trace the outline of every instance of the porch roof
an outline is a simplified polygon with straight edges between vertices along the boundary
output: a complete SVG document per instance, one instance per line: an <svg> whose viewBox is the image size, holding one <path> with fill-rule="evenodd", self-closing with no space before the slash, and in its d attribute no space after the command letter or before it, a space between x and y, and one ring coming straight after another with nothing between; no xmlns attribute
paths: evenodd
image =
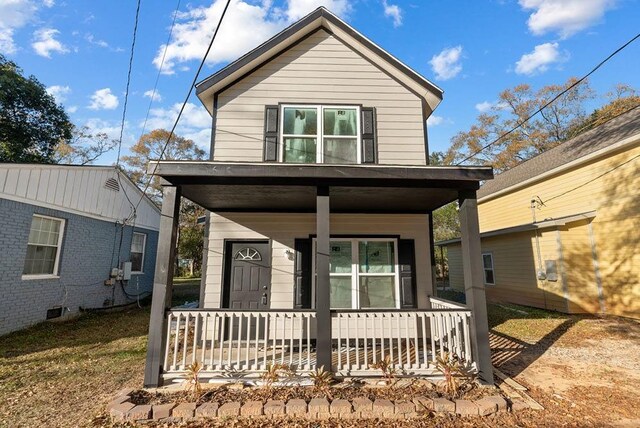
<svg viewBox="0 0 640 428"><path fill-rule="evenodd" d="M493 178L492 167L397 166L373 165L298 164L200 161L154 161L149 164L148 171L162 178L168 184L180 186L185 197L211 211L284 212L316 212L317 187L329 187L330 191L332 212L424 213L458 199L460 191L478 190L480 181Z"/></svg>

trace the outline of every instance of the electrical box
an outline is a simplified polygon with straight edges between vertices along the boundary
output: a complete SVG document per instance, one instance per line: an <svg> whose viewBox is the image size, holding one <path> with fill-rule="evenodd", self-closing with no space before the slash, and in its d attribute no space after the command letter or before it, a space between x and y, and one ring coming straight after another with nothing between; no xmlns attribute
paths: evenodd
<svg viewBox="0 0 640 428"><path fill-rule="evenodd" d="M117 278L119 275L119 268L115 267L111 269L110 277L113 278Z"/></svg>
<svg viewBox="0 0 640 428"><path fill-rule="evenodd" d="M125 262L122 262L121 266L122 278L120 279L127 281L131 279L132 263L129 261Z"/></svg>

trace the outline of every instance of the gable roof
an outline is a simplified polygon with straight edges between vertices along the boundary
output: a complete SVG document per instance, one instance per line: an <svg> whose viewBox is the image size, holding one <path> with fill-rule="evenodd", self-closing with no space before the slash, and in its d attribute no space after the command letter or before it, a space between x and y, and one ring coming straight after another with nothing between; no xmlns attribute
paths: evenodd
<svg viewBox="0 0 640 428"><path fill-rule="evenodd" d="M196 94L208 111L212 113L214 96L218 93L266 62L278 55L308 35L318 30L323 29L337 38L364 57L370 59L373 63L423 99L428 108L424 109L427 118L441 101L443 92L440 88L384 50L325 8L319 7L308 15L299 20L254 49L207 78L196 84Z"/></svg>
<svg viewBox="0 0 640 428"><path fill-rule="evenodd" d="M542 175L552 171L557 172L564 167L571 167L583 157L585 162L591 155L595 156L599 152L607 152L618 147L617 143L621 143L631 138L640 137L640 106L639 106L605 123L532 158L498 175L492 180L485 183L479 190L477 194L479 199L491 197L496 197L503 192L515 187L520 187L537 178L542 179Z"/></svg>

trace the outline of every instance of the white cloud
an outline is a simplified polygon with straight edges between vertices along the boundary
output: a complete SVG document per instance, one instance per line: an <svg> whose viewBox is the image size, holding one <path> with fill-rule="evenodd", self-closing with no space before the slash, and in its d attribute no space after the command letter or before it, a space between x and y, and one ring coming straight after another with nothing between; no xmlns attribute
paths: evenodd
<svg viewBox="0 0 640 428"><path fill-rule="evenodd" d="M198 146L208 151L210 146L211 124L211 118L204 107L191 103L187 103L176 130L176 134L186 138L191 139L198 144ZM148 132L154 129L164 129L169 130L172 128L181 106L181 103L176 103L168 108L159 108L151 109L145 132Z"/></svg>
<svg viewBox="0 0 640 428"><path fill-rule="evenodd" d="M155 93L154 90L148 90L144 92L143 96L146 97L150 98L154 101L161 101L162 99L161 95L156 89Z"/></svg>
<svg viewBox="0 0 640 428"><path fill-rule="evenodd" d="M111 93L111 88L104 88L94 92L91 96L91 102L88 108L94 110L106 109L107 110L114 109L118 107L119 103L118 97Z"/></svg>
<svg viewBox="0 0 640 428"><path fill-rule="evenodd" d="M239 0L233 0L228 10L210 54L207 59L208 65L235 60L244 53L259 45L293 21L309 13L319 6L325 6L335 13L343 16L350 11L349 1L345 0L287 0L285 8L273 7L271 0L255 2ZM206 49L224 8L226 0L215 0L210 6L191 7L186 11L178 14L172 37L167 49L163 70L164 74L173 74L177 65L193 60L200 60ZM154 65L159 69L166 45L160 45L153 61Z"/></svg>
<svg viewBox="0 0 640 428"><path fill-rule="evenodd" d="M55 0L43 0L43 3L45 7L50 8L54 6L55 4Z"/></svg>
<svg viewBox="0 0 640 428"><path fill-rule="evenodd" d="M433 127L441 124L444 123L445 119L443 117L435 115L431 115L427 120L427 125Z"/></svg>
<svg viewBox="0 0 640 428"><path fill-rule="evenodd" d="M68 86L54 85L46 88L46 92L50 95L54 97L54 98L58 104L63 104L66 100L66 96L71 92L71 88Z"/></svg>
<svg viewBox="0 0 640 428"><path fill-rule="evenodd" d="M348 0L287 0L287 7L286 14L290 22L291 21L295 21L305 16L317 8L323 6L333 13L340 16L346 16L351 10L351 6Z"/></svg>
<svg viewBox="0 0 640 428"><path fill-rule="evenodd" d="M117 120L109 121L98 118L90 118L82 125L89 128L89 133L96 135L95 134L105 133L111 140L119 140L120 136L121 122ZM125 121L122 140L124 147L129 147L134 144L135 140L134 135L130 131L129 123Z"/></svg>
<svg viewBox="0 0 640 428"><path fill-rule="evenodd" d="M51 53L55 52L63 54L69 52L69 49L58 40L56 40L56 36L60 33L58 30L51 28L42 28L34 32L34 41L31 46L38 55L48 58L51 58Z"/></svg>
<svg viewBox="0 0 640 428"><path fill-rule="evenodd" d="M515 72L518 74L531 75L544 72L548 69L551 64L563 61L564 60L560 53L558 43L545 43L540 45L535 46L534 50L530 53L522 55L519 61L516 62Z"/></svg>
<svg viewBox="0 0 640 428"><path fill-rule="evenodd" d="M403 13L402 9L398 5L392 4L388 4L387 0L383 0L384 13L386 17L392 18L394 27L398 27L402 25Z"/></svg>
<svg viewBox="0 0 640 428"><path fill-rule="evenodd" d="M566 38L592 25L602 18L607 10L612 8L616 5L616 0L520 0L519 2L523 9L533 11L528 20L528 26L531 32L537 35L544 34L551 31L557 32L561 37Z"/></svg>
<svg viewBox="0 0 640 428"><path fill-rule="evenodd" d="M445 49L438 54L433 56L429 62L431 65L437 79L442 80L447 80L452 78L459 74L462 69L461 61L463 48L460 45L455 47Z"/></svg>
<svg viewBox="0 0 640 428"><path fill-rule="evenodd" d="M21 28L32 20L38 8L36 4L30 0L5 0L0 2L0 52L7 54L14 54L17 50L13 37L16 30Z"/></svg>
<svg viewBox="0 0 640 428"><path fill-rule="evenodd" d="M107 42L101 39L96 39L94 35L90 33L85 34L85 39L92 45L107 49L114 52L123 52L124 50L123 48L117 47L113 47Z"/></svg>
<svg viewBox="0 0 640 428"><path fill-rule="evenodd" d="M78 106L69 106L71 107L66 107L66 109L67 113L71 113L72 114L77 112L78 110Z"/></svg>
<svg viewBox="0 0 640 428"><path fill-rule="evenodd" d="M493 103L486 101L485 101L475 105L475 107L480 113L484 113L489 111L493 107Z"/></svg>

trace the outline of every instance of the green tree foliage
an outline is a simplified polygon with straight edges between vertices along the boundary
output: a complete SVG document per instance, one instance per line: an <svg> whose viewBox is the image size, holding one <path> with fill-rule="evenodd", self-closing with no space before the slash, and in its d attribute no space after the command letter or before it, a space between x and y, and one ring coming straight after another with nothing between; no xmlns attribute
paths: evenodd
<svg viewBox="0 0 640 428"><path fill-rule="evenodd" d="M193 266L193 271L196 276L201 272L202 258L204 246L204 226L197 224L197 219L205 214L205 210L201 207L187 200L183 199L180 210L181 210L179 225L178 254L180 259L185 259L192 260Z"/></svg>
<svg viewBox="0 0 640 428"><path fill-rule="evenodd" d="M33 76L25 78L22 69L0 54L0 162L15 162L50 163L55 162L55 149L61 143L68 142L72 137L73 126L63 108L57 105L53 97L47 94L45 87Z"/></svg>

